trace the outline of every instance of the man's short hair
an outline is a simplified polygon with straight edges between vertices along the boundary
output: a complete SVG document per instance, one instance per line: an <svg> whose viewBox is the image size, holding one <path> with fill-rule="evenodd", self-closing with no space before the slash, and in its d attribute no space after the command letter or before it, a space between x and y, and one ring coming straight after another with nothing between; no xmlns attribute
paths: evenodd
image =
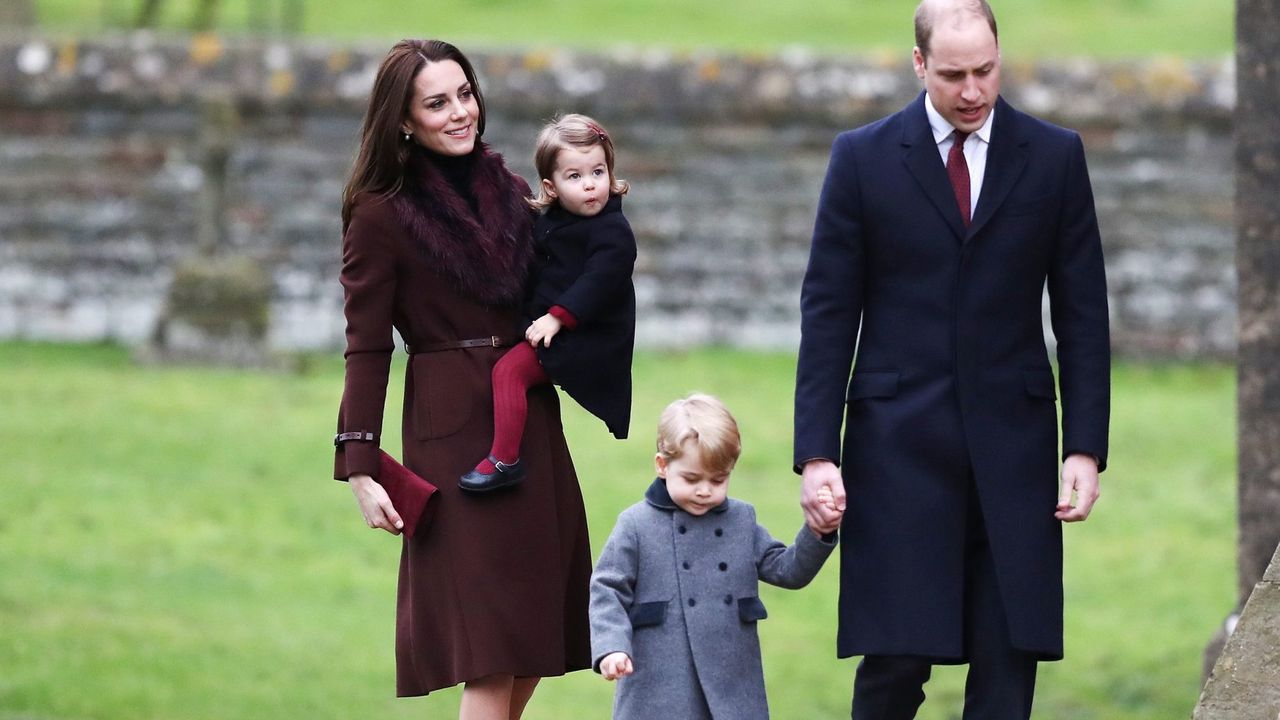
<svg viewBox="0 0 1280 720"><path fill-rule="evenodd" d="M940 3L935 0L922 0L915 11L914 20L915 43L923 57L927 58L930 52L931 37L939 13L936 8ZM996 20L992 9L986 0L950 0L948 10L955 14L979 17L986 21L998 45L998 33Z"/></svg>
<svg viewBox="0 0 1280 720"><path fill-rule="evenodd" d="M669 461L682 455L684 442L692 441L696 443L705 469L718 472L731 471L741 452L741 439L736 421L727 408L719 399L706 394L695 393L669 404L662 413L658 424L657 443L657 452Z"/></svg>

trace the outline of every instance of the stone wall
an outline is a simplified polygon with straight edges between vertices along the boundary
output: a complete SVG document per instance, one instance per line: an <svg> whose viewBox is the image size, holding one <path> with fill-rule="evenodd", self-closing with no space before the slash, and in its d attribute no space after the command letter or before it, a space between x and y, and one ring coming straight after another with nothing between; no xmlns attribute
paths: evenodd
<svg viewBox="0 0 1280 720"><path fill-rule="evenodd" d="M269 263L276 281L270 336L278 348L337 348L342 342L338 207L372 77L386 48L138 34L79 41L19 36L0 41L0 337L138 341L151 333L174 261L196 251L198 204L202 185L201 108L211 98L231 99L241 115L226 169L225 243ZM898 109L920 91L906 52L894 57L821 57L795 52L769 57L624 51L604 55L553 51L473 53L489 105L487 141L505 154L517 171L532 179L531 144L540 123L558 110L592 113L612 130L619 148L619 173L634 185L626 207L641 247L637 275L641 343L650 347L714 343L790 349L798 343L798 295L819 189L833 135ZM1029 65L1006 61L1004 94L1017 106L1080 131L1086 142L1107 255L1116 350L1131 356L1230 356L1235 346L1231 120L1235 84L1230 60L1189 64L1164 58L1112 64L1081 60Z"/></svg>

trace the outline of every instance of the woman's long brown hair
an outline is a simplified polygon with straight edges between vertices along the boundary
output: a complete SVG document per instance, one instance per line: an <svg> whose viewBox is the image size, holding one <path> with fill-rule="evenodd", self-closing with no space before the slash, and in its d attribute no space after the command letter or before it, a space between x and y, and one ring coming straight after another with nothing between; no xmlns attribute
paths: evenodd
<svg viewBox="0 0 1280 720"><path fill-rule="evenodd" d="M472 64L461 51L451 44L438 40L405 39L397 43L383 60L376 75L363 125L359 150L342 199L342 226L344 234L349 224L355 198L362 193L389 195L399 190L403 182L404 168L411 149L411 141L403 140L401 126L414 95L414 78L430 62L453 60L461 66L474 94L479 112L476 128L477 141L483 135L485 127L485 104Z"/></svg>

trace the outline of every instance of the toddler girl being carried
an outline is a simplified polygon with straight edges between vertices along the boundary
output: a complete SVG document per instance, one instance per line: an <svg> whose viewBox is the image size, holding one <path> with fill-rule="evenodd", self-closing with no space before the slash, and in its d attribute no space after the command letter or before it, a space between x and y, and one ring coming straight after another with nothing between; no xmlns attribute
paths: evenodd
<svg viewBox="0 0 1280 720"><path fill-rule="evenodd" d="M621 197L630 189L627 182L614 177L615 149L607 131L590 117L570 113L548 124L539 135L534 161L540 181L533 207L543 211L534 228L536 259L525 316L531 321L524 333L527 342L516 345L497 362L492 371L494 402L494 437L489 456L459 480L462 489L479 493L513 485L525 477L519 456L527 410L527 389L544 383L556 383L584 408L604 421L613 435L622 440L627 436L631 403L631 369L635 321L635 297L631 278L636 256L635 238L621 208Z"/></svg>

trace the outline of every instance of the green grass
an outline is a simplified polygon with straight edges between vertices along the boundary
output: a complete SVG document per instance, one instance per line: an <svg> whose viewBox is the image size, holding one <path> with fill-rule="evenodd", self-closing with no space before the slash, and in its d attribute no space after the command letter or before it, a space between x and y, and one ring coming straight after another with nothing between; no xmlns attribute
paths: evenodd
<svg viewBox="0 0 1280 720"><path fill-rule="evenodd" d="M297 375L139 367L113 347L0 344L0 435L6 467L0 506L0 720L448 717L456 714L456 690L412 700L393 699L394 586L400 541L364 528L346 485L329 480L334 413L341 388L341 363L316 357ZM1037 719L1161 720L1187 716L1197 696L1201 648L1234 601L1234 374L1228 366L1122 365L1115 374L1111 469L1103 476L1103 496L1092 520L1066 529L1067 660L1041 667ZM741 421L745 451L729 492L757 504L763 523L785 538L799 528L798 483L789 470L793 356L708 350L637 357L634 438L612 441L600 423L566 401L565 425L580 474L597 553L618 511L638 499L652 474L652 428L662 404L694 388L722 395ZM830 562L813 586L799 592L763 588L771 618L760 627L771 703L778 720L846 717L854 663L833 658L837 566ZM612 687L589 672L544 682L525 717L535 720L607 716ZM959 718L964 669L940 668L928 688L925 720ZM397 427L399 380L391 389L387 427Z"/></svg>
<svg viewBox="0 0 1280 720"><path fill-rule="evenodd" d="M485 46L613 48L622 45L728 49L763 53L789 46L807 46L827 53L890 50L906 58L912 45L911 19L914 3L903 0L810 0L800 3L754 0L470 0L450 3L375 0L336 3L298 0L303 9L301 28L307 35L388 40L408 36L448 38L467 48ZM1233 41L1233 3L1222 0L1020 0L995 3L1005 54L1011 58L1084 55L1115 57L1157 54L1196 57L1230 54ZM39 21L50 29L94 29L129 26L138 3L110 0L35 0ZM233 32L281 27L282 0L222 0L219 28ZM191 23L194 1L168 2L160 22L169 28L183 28Z"/></svg>

